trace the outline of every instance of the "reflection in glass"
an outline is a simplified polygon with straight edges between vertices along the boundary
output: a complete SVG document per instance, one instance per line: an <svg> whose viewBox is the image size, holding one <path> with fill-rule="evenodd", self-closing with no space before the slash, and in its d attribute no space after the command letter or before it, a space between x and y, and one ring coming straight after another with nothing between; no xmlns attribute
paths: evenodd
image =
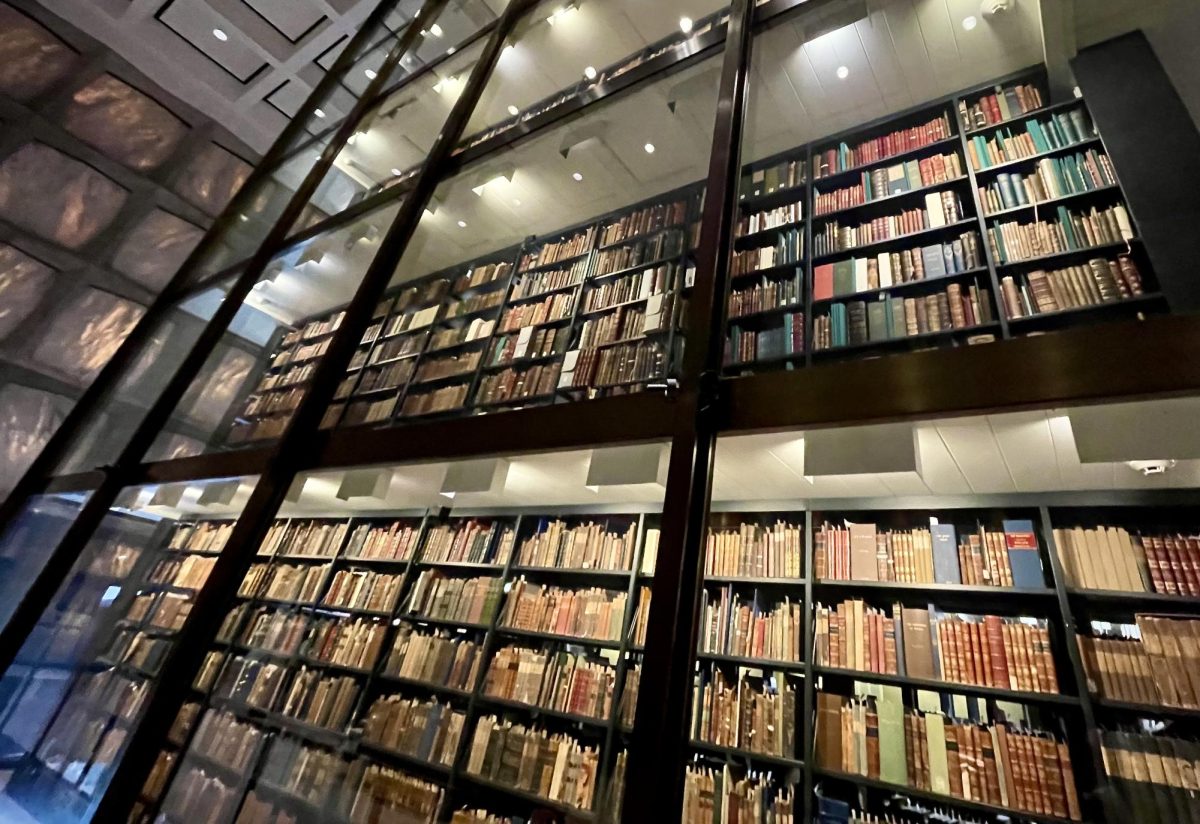
<svg viewBox="0 0 1200 824"><path fill-rule="evenodd" d="M148 214L132 229L118 248L113 259L114 268L155 292L161 291L203 236L204 230L161 209L156 209Z"/></svg>
<svg viewBox="0 0 1200 824"><path fill-rule="evenodd" d="M27 501L0 537L0 629L5 626L36 576L40 573L48 556L56 547L88 498L90 493L72 494L46 494L34 496Z"/></svg>
<svg viewBox="0 0 1200 824"><path fill-rule="evenodd" d="M208 143L194 154L174 185L175 192L192 204L212 216L218 215L241 187L252 169L251 165L215 143Z"/></svg>
<svg viewBox="0 0 1200 824"><path fill-rule="evenodd" d="M0 387L0 494L5 494L16 484L28 466L41 451L45 444L58 428L74 403L71 399L39 389L11 383Z"/></svg>
<svg viewBox="0 0 1200 824"><path fill-rule="evenodd" d="M126 488L120 495L83 550L67 578L2 678L4 706L0 710L0 732L23 757L4 788L3 801L20 805L38 821L88 821L122 757L131 731L137 726L156 681L199 592L204 585L257 479L236 478L168 486ZM37 540L44 541L71 516L69 510L35 525Z"/></svg>
<svg viewBox="0 0 1200 824"><path fill-rule="evenodd" d="M59 305L43 331L33 355L34 361L79 386L88 385L121 345L145 312L142 306L96 289L88 289Z"/></svg>
<svg viewBox="0 0 1200 824"><path fill-rule="evenodd" d="M52 284L54 272L50 267L6 244L0 244L0 342L22 324L33 312Z"/></svg>
<svg viewBox="0 0 1200 824"><path fill-rule="evenodd" d="M111 75L103 74L75 91L64 113L64 125L67 130L113 159L139 172L148 172L160 166L171 154L187 131L187 126L167 109L149 97Z"/></svg>

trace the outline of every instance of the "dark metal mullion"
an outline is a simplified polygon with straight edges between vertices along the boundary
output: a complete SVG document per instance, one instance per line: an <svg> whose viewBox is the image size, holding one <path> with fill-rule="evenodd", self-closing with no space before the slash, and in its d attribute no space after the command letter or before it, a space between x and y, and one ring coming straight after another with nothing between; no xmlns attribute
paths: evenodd
<svg viewBox="0 0 1200 824"><path fill-rule="evenodd" d="M805 674L803 703L802 722L794 725L795 735L804 734L802 757L804 764L800 786L802 797L793 801L793 814L798 806L803 812L802 821L813 821L814 779L812 771L815 757L815 731L816 677L813 666L815 646L815 617L813 597L814 591L815 550L813 540L813 513L811 506L805 505L805 515L803 556L804 564L802 572L805 582L804 612L804 652Z"/></svg>
<svg viewBox="0 0 1200 824"><path fill-rule="evenodd" d="M733 209L740 173L740 154L751 41L751 22L754 6L750 0L735 0L731 12L719 89L713 145L708 171L695 283L681 377L682 392L671 447L658 562L656 572L634 734L621 822L657 822L678 820L683 798L684 768L688 752L686 735L702 581L706 522L711 493L718 411L719 374L724 353L724 312L714 312L714 303L728 292L728 264L733 242Z"/></svg>
<svg viewBox="0 0 1200 824"><path fill-rule="evenodd" d="M22 476L0 508L0 527L6 525L19 513L21 505L53 471L97 409L116 390L119 380L141 352L150 335L174 304L181 286L187 284L195 270L249 201L283 156L289 143L303 127L302 118L296 118L288 124L236 194L149 308L139 323L102 369ZM393 1L381 3L365 20L363 26L307 100L300 111L305 112L317 106L328 91L353 64L350 55L395 5ZM247 279L249 264L241 277ZM228 294L225 302L230 303L232 297ZM0 665L5 662L0 652Z"/></svg>

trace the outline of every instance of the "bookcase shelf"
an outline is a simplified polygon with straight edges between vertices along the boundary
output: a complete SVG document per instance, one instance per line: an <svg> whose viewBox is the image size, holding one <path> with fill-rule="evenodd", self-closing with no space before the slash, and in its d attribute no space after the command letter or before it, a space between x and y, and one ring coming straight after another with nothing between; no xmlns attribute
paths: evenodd
<svg viewBox="0 0 1200 824"><path fill-rule="evenodd" d="M514 711L526 714L536 722L543 717L589 729L597 732L607 730L609 723L608 719L594 717L551 709L532 704L491 696L483 692L476 700L481 706L503 711Z"/></svg>
<svg viewBox="0 0 1200 824"><path fill-rule="evenodd" d="M1070 153L1092 147L1099 147L1101 143L1100 137L1090 137L1079 141L1055 148L1029 155L1025 157L998 163L979 169L973 169L972 172L975 177L987 177L997 173L1008 171L1023 164L1035 163L1042 159Z"/></svg>
<svg viewBox="0 0 1200 824"><path fill-rule="evenodd" d="M814 665L811 672L815 675L939 692L965 695L1060 708L1079 708L1080 700L1076 697L1059 693L1025 691L964 684L955 681L919 678L861 671L850 669Z"/></svg>
<svg viewBox="0 0 1200 824"><path fill-rule="evenodd" d="M784 661L769 659L728 655L716 653L698 652L696 657L699 661L748 667L771 671L792 672L803 675L808 673L808 666L804 662Z"/></svg>
<svg viewBox="0 0 1200 824"><path fill-rule="evenodd" d="M1008 208L985 214L984 217L989 220L1026 212L1038 211L1061 204L1083 200L1100 195L1110 195L1121 192L1120 187L1115 185L1108 185L1055 197L1049 199Z"/></svg>
<svg viewBox="0 0 1200 824"><path fill-rule="evenodd" d="M457 778L476 787L518 799L534 806L556 811L561 814L566 815L568 821L578 821L589 822L596 821L597 817L594 812L580 809L555 801L550 800L507 784L502 784L465 771L463 771Z"/></svg>
<svg viewBox="0 0 1200 824"><path fill-rule="evenodd" d="M941 226L929 228L875 241L850 248L812 256L813 264L829 262L848 257L853 257L857 253L886 250L895 247L905 247L912 242L939 236L978 226L977 221L974 217L961 220Z"/></svg>
<svg viewBox="0 0 1200 824"><path fill-rule="evenodd" d="M1106 711L1128 719L1138 717L1183 722L1193 725L1200 721L1200 709L1176 707L1168 705L1148 704L1110 699L1092 696L1091 700L1092 704L1096 709Z"/></svg>
<svg viewBox="0 0 1200 824"><path fill-rule="evenodd" d="M929 193L953 188L970 181L970 177L965 174L961 176L881 197L876 198L857 204L819 213L815 213L813 219L817 223L845 215L871 211L878 207L882 206L886 208L910 198L917 198Z"/></svg>
<svg viewBox="0 0 1200 824"><path fill-rule="evenodd" d="M757 230L740 235L735 238L735 246L740 249L753 247L757 241L769 238L781 232L800 227L805 225L805 219L800 219L776 226Z"/></svg>
<svg viewBox="0 0 1200 824"><path fill-rule="evenodd" d="M939 288L944 284L956 282L961 279L987 274L989 270L984 266L942 276L898 283L889 286L841 295L835 295L831 297L813 298L812 302L814 306L841 301L869 299L884 294L905 293L916 290L924 286Z"/></svg>
<svg viewBox="0 0 1200 824"><path fill-rule="evenodd" d="M1023 122L1030 119L1071 109L1082 105L1082 100L1077 98L1039 107L999 122L980 127L975 127L964 130L967 135L972 135L982 134Z"/></svg>
<svg viewBox="0 0 1200 824"><path fill-rule="evenodd" d="M1026 316L1008 318L1009 325L1016 331L1024 332L1031 329L1060 328L1081 315L1112 317L1120 317L1165 308L1165 297L1158 293L1150 293L1098 304L1068 308Z"/></svg>
<svg viewBox="0 0 1200 824"><path fill-rule="evenodd" d="M921 157L927 154L935 154L942 150L956 147L959 143L959 137L951 136L888 157L875 160L817 178L813 178L812 182L815 188L825 188L826 184L844 179L883 166L889 166L908 160ZM814 141L813 146L829 144L829 139L823 139L818 141ZM835 186L827 188L841 188Z"/></svg>
<svg viewBox="0 0 1200 824"><path fill-rule="evenodd" d="M1110 252L1126 250L1130 245L1138 243L1140 239L1134 238L1127 242L1121 241L1058 252L1022 260L996 264L997 270L1007 271L1028 268L1039 268L1045 264L1056 265L1067 261L1084 259Z"/></svg>
<svg viewBox="0 0 1200 824"><path fill-rule="evenodd" d="M814 360L822 358L862 352L876 349L883 350L901 350L915 346L949 340L955 340L981 334L998 333L1001 327L997 321L959 329L945 329L908 336L878 340L814 350L812 353Z"/></svg>
<svg viewBox="0 0 1200 824"><path fill-rule="evenodd" d="M714 756L722 757L731 762L744 762L754 767L760 767L772 769L804 770L804 762L798 759L775 755L756 752L739 748L729 747L692 739L688 745L693 749Z"/></svg>
<svg viewBox="0 0 1200 824"><path fill-rule="evenodd" d="M770 318L778 315L804 311L805 305L802 303L797 303L784 306L772 307L768 309L760 310L730 317L730 322L741 324L747 322L752 322L757 319Z"/></svg>
<svg viewBox="0 0 1200 824"><path fill-rule="evenodd" d="M1142 612L1177 615L1200 615L1200 599L1149 592L1131 592L1077 589L1068 589L1068 595L1072 601L1089 609L1105 610L1110 614L1118 614Z"/></svg>

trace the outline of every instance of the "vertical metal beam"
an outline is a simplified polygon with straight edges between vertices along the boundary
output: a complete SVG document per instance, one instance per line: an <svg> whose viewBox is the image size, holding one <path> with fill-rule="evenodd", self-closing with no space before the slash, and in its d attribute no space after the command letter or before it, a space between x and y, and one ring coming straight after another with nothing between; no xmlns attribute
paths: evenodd
<svg viewBox="0 0 1200 824"><path fill-rule="evenodd" d="M373 313L463 131L498 58L507 35L524 12L538 0L510 3L482 54L415 181L413 191L401 207L378 250L312 378L311 387L276 445L275 456L259 480L197 599L171 653L165 661L141 722L131 735L127 749L94 816L94 821L124 821L155 761L162 742L163 731L169 728L205 655L212 626L218 625L234 600L235 594L292 482L326 408ZM406 35L428 26L430 8L444 6L444 0L435 0L424 7Z"/></svg>
<svg viewBox="0 0 1200 824"><path fill-rule="evenodd" d="M749 0L734 0L727 34L697 260L697 276L691 299L676 430L672 441L661 534L632 748L629 757L621 822L662 822L679 820L683 796L683 776L688 750L687 724L703 570L703 557L718 417L719 374L723 356L724 303L728 288L728 268L733 234L733 207L738 181L754 4Z"/></svg>

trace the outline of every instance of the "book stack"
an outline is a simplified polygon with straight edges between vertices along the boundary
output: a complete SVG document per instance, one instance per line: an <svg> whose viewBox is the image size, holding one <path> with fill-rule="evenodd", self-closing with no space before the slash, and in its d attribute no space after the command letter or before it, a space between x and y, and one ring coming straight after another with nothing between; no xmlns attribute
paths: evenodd
<svg viewBox="0 0 1200 824"><path fill-rule="evenodd" d="M1106 154L1093 149L1088 151L1060 157L1043 158L1037 162L1034 173L1026 175L1019 173L997 173L994 182L977 190L986 214L991 214L1107 187L1117 185L1115 170Z"/></svg>
<svg viewBox="0 0 1200 824"><path fill-rule="evenodd" d="M565 651L555 652L506 645L497 650L486 672L483 691L489 696L565 713L605 720L610 715L612 696L616 681L616 667L604 660L594 660Z"/></svg>
<svg viewBox="0 0 1200 824"><path fill-rule="evenodd" d="M781 231L773 245L739 251L735 251L732 257L731 276L738 277L749 275L778 266L801 264L804 253L804 231L798 227Z"/></svg>
<svg viewBox="0 0 1200 824"><path fill-rule="evenodd" d="M852 148L843 142L837 147L814 153L812 160L814 179L818 179L863 165L882 161L951 137L954 131L947 114L944 113L923 124L904 129L900 129L860 143Z"/></svg>
<svg viewBox="0 0 1200 824"><path fill-rule="evenodd" d="M268 572L266 578L268 582L261 597L282 601L291 601L299 603L310 603L315 600L327 575L332 568L332 564L313 565L309 564L283 564L272 567Z"/></svg>
<svg viewBox="0 0 1200 824"><path fill-rule="evenodd" d="M440 524L430 528L425 539L420 559L422 563L467 563L503 565L507 563L511 555L516 535L511 526L499 520L485 521L474 519L461 519L449 524Z"/></svg>
<svg viewBox="0 0 1200 824"><path fill-rule="evenodd" d="M559 587L531 584L523 576L511 584L501 617L501 625L507 628L609 642L620 642L627 599L626 592L593 588L575 590Z"/></svg>
<svg viewBox="0 0 1200 824"><path fill-rule="evenodd" d="M696 674L693 687L691 734L693 740L745 751L795 759L796 691L782 673L773 679L751 679L742 670L735 685L728 683L720 670L715 668ZM758 689L751 681L762 681Z"/></svg>
<svg viewBox="0 0 1200 824"><path fill-rule="evenodd" d="M840 188L827 192L815 192L814 214L819 216L855 207L870 202L916 190L961 179L966 174L958 154L951 153L918 160L912 160L863 172L857 184Z"/></svg>
<svg viewBox="0 0 1200 824"><path fill-rule="evenodd" d="M800 305L803 300L803 280L798 270L791 279L772 279L764 278L749 288L744 288L730 293L728 304L728 317L733 318L764 312L772 309Z"/></svg>
<svg viewBox="0 0 1200 824"><path fill-rule="evenodd" d="M879 697L849 698L822 692L817 693L816 757L821 768L939 794L1029 813L1082 821L1068 746L1047 733L1018 731L1002 723L964 723L937 713L905 710L897 688L883 688Z"/></svg>
<svg viewBox="0 0 1200 824"><path fill-rule="evenodd" d="M569 342L571 329L565 327L536 329L531 327L514 334L497 335L493 340L485 366L499 366L523 359L537 359L557 354L564 351Z"/></svg>
<svg viewBox="0 0 1200 824"><path fill-rule="evenodd" d="M218 553L222 551L233 530L234 523L230 521L222 522L207 521L189 525L182 525L172 534L168 550L210 553Z"/></svg>
<svg viewBox="0 0 1200 824"><path fill-rule="evenodd" d="M466 719L465 713L435 700L408 699L398 695L389 695L378 698L370 707L363 722L363 738L374 745L410 756L424 762L449 766L453 764Z"/></svg>
<svg viewBox="0 0 1200 824"><path fill-rule="evenodd" d="M815 255L820 256L865 246L934 228L940 228L962 221L965 215L961 201L956 192L944 191L927 194L924 207L903 210L899 214L880 216L857 226L842 226L836 220L825 223L821 231L813 234L813 250Z"/></svg>
<svg viewBox="0 0 1200 824"><path fill-rule="evenodd" d="M877 300L830 303L827 314L814 316L813 348L818 351L841 347L886 341L946 331L970 329L991 323L993 319L990 289L983 285L950 283L944 290L917 297L899 298L887 293L881 294Z"/></svg>
<svg viewBox="0 0 1200 824"><path fill-rule="evenodd" d="M523 252L518 269L520 273L530 269L549 265L584 253L592 247L597 227L591 226L559 241L543 244L536 252Z"/></svg>
<svg viewBox="0 0 1200 824"><path fill-rule="evenodd" d="M932 607L924 609L893 606L890 615L882 610L868 607L860 600L842 602L834 608L817 605L814 646L817 665L859 671L947 681L977 686L1032 692L1057 692L1058 682L1045 619L1006 619L998 616L944 615Z"/></svg>
<svg viewBox="0 0 1200 824"><path fill-rule="evenodd" d="M515 281L508 299L511 302L539 296L544 293L572 287L582 282L587 272L588 264L587 259L581 259L570 266L557 269L544 270L533 274L519 276Z"/></svg>
<svg viewBox="0 0 1200 824"><path fill-rule="evenodd" d="M873 580L909 583L934 583L1039 588L1044 584L1032 520L1010 519L1002 522L1003 532L988 530L979 524L975 530L958 532L953 524L935 524L930 527L879 532L875 524L864 523L838 527L825 522L814 534L814 563L818 580Z"/></svg>
<svg viewBox="0 0 1200 824"><path fill-rule="evenodd" d="M707 589L702 596L700 652L705 653L799 663L803 660L802 605L787 598L773 606L761 603L757 590L749 601L734 593L732 585L723 586L715 599Z"/></svg>
<svg viewBox="0 0 1200 824"><path fill-rule="evenodd" d="M772 526L744 523L735 529L708 529L705 563L705 576L800 579L803 553L803 526L777 520Z"/></svg>
<svg viewBox="0 0 1200 824"><path fill-rule="evenodd" d="M414 378L416 383L454 377L469 375L477 369L482 357L482 351L473 351L467 353L439 357L422 360Z"/></svg>
<svg viewBox="0 0 1200 824"><path fill-rule="evenodd" d="M1122 254L1115 261L1095 257L1083 265L1076 265L1057 270L1039 270L1016 276L1006 276L1001 279L1001 292L1004 310L1008 318L1030 317L1058 311L1096 306L1105 303L1111 303L1144 294L1142 277L1131 257Z"/></svg>
<svg viewBox="0 0 1200 824"><path fill-rule="evenodd" d="M511 368L480 378L476 394L476 404L480 406L525 399L549 399L558 383L560 366L557 362L520 369Z"/></svg>
<svg viewBox="0 0 1200 824"><path fill-rule="evenodd" d="M623 531L590 521L571 527L561 520L540 519L535 532L523 541L517 556L517 563L522 566L572 569L631 570L636 549L637 522L630 522Z"/></svg>
<svg viewBox="0 0 1200 824"><path fill-rule="evenodd" d="M593 806L600 757L596 748L584 746L568 735L548 733L488 716L478 720L468 754L466 772L493 782L516 788L571 807L587 810Z"/></svg>
<svg viewBox="0 0 1200 824"><path fill-rule="evenodd" d="M794 159L779 161L769 166L744 173L739 186L739 196L742 200L748 197L754 197L800 186L805 182L805 165L803 160Z"/></svg>
<svg viewBox="0 0 1200 824"><path fill-rule="evenodd" d="M739 218L736 226L735 237L741 237L759 232L791 225L800 222L803 217L803 201L798 201L758 212Z"/></svg>
<svg viewBox="0 0 1200 824"><path fill-rule="evenodd" d="M472 624L481 624L489 621L501 596L501 579L494 577L460 578L450 578L435 570L423 570L417 579L408 598L408 611L418 617Z"/></svg>
<svg viewBox="0 0 1200 824"><path fill-rule="evenodd" d="M725 363L731 365L748 363L756 361L781 358L804 353L804 315L802 311L779 316L780 326L762 330L746 330L735 324L730 326L725 349Z"/></svg>
<svg viewBox="0 0 1200 824"><path fill-rule="evenodd" d="M1114 625L1109 634L1094 638L1079 637L1084 664L1089 676L1089 686L1105 698L1156 705L1200 709L1200 620L1163 618L1145 615L1135 615L1136 627Z"/></svg>
<svg viewBox="0 0 1200 824"><path fill-rule="evenodd" d="M359 693L358 681L348 676L322 676L320 672L301 665L295 675L280 710L281 714L311 725L333 730L344 730L356 705Z"/></svg>
<svg viewBox="0 0 1200 824"><path fill-rule="evenodd" d="M296 650L305 633L306 619L301 613L258 607L251 616L242 634L240 642L249 648L265 650L284 655L290 655Z"/></svg>
<svg viewBox="0 0 1200 824"><path fill-rule="evenodd" d="M508 276L512 269L512 264L506 260L472 267L468 272L456 279L453 285L453 292L462 292L502 280Z"/></svg>
<svg viewBox="0 0 1200 824"><path fill-rule="evenodd" d="M467 383L453 386L440 388L431 392L423 393L411 393L406 396L401 409L401 413L406 416L415 416L449 411L461 408L465 403L471 387Z"/></svg>
<svg viewBox="0 0 1200 824"><path fill-rule="evenodd" d="M754 774L736 779L728 764L718 769L689 764L686 774L682 819L683 824L708 824L712 822L768 822L772 824L795 824L798 820L793 788L774 789L770 774Z"/></svg>
<svg viewBox="0 0 1200 824"><path fill-rule="evenodd" d="M1042 95L1039 89L1032 84L1014 84L1007 87L996 86L993 93L981 96L978 100L971 104L964 100L959 101L959 115L960 123L964 131L968 131L1002 123L1021 116L1044 106Z"/></svg>
<svg viewBox="0 0 1200 824"><path fill-rule="evenodd" d="M1054 529L1055 544L1069 586L1079 588L1131 592L1147 592L1200 598L1200 536L1168 535L1131 535L1121 527L1101 526L1093 528Z"/></svg>
<svg viewBox="0 0 1200 824"><path fill-rule="evenodd" d="M985 264L977 232L970 231L951 241L897 252L883 252L871 257L856 258L814 266L813 300L822 300L911 282L928 280L982 268Z"/></svg>
<svg viewBox="0 0 1200 824"><path fill-rule="evenodd" d="M976 135L968 139L967 146L972 165L977 170L985 170L998 165L1031 157L1077 144L1094 136L1095 132L1085 112L1079 106L1067 112L1060 112L1050 117L1027 120L1024 125L1024 132L1014 132L1009 127L997 130L990 140L981 135Z"/></svg>
<svg viewBox="0 0 1200 824"><path fill-rule="evenodd" d="M1200 768L1200 749L1194 741L1163 735L1155 735L1133 731L1103 731L1099 733L1104 770L1109 778L1109 787L1114 790L1124 809L1112 811L1112 821L1122 814L1126 820L1159 824L1197 824L1200 820L1200 803L1194 776Z"/></svg>
<svg viewBox="0 0 1200 824"><path fill-rule="evenodd" d="M348 801L346 817L350 824L373 824L391 821L433 824L443 797L443 788L393 769L370 763L357 762L351 770L352 775L346 786L354 789Z"/></svg>
<svg viewBox="0 0 1200 824"><path fill-rule="evenodd" d="M481 660L481 645L467 636L443 630L425 631L403 625L398 628L384 671L384 675L446 687L453 690L470 691L476 682Z"/></svg>
<svg viewBox="0 0 1200 824"><path fill-rule="evenodd" d="M1074 212L1061 205L1056 208L1057 221L1040 221L1024 224L1013 221L996 223L988 228L988 239L996 261L1000 264L1019 262L1059 253L1082 250L1103 245L1130 242L1135 236L1128 214L1124 206L1119 203L1103 209L1094 206L1087 212Z"/></svg>
<svg viewBox="0 0 1200 824"><path fill-rule="evenodd" d="M363 618L348 620L317 615L307 629L300 650L300 655L307 660L361 670L371 670L382 651L388 627L385 622Z"/></svg>
<svg viewBox="0 0 1200 824"><path fill-rule="evenodd" d="M322 605L365 610L380 613L391 613L395 608L403 581L403 575L399 574L379 573L372 570L358 567L349 567L335 572L328 590L322 600Z"/></svg>
<svg viewBox="0 0 1200 824"><path fill-rule="evenodd" d="M651 262L678 257L684 252L686 237L684 229L670 229L630 244L601 250L596 254L596 267L591 277L596 278Z"/></svg>
<svg viewBox="0 0 1200 824"><path fill-rule="evenodd" d="M687 219L688 199L680 199L675 201L648 206L627 214L605 226L601 233L600 244L606 246L618 243L635 236L681 224Z"/></svg>
<svg viewBox="0 0 1200 824"><path fill-rule="evenodd" d="M355 527L344 553L344 557L376 560L391 560L404 561L412 557L420 534L419 524L401 521L395 521L385 525L373 524L360 524Z"/></svg>

